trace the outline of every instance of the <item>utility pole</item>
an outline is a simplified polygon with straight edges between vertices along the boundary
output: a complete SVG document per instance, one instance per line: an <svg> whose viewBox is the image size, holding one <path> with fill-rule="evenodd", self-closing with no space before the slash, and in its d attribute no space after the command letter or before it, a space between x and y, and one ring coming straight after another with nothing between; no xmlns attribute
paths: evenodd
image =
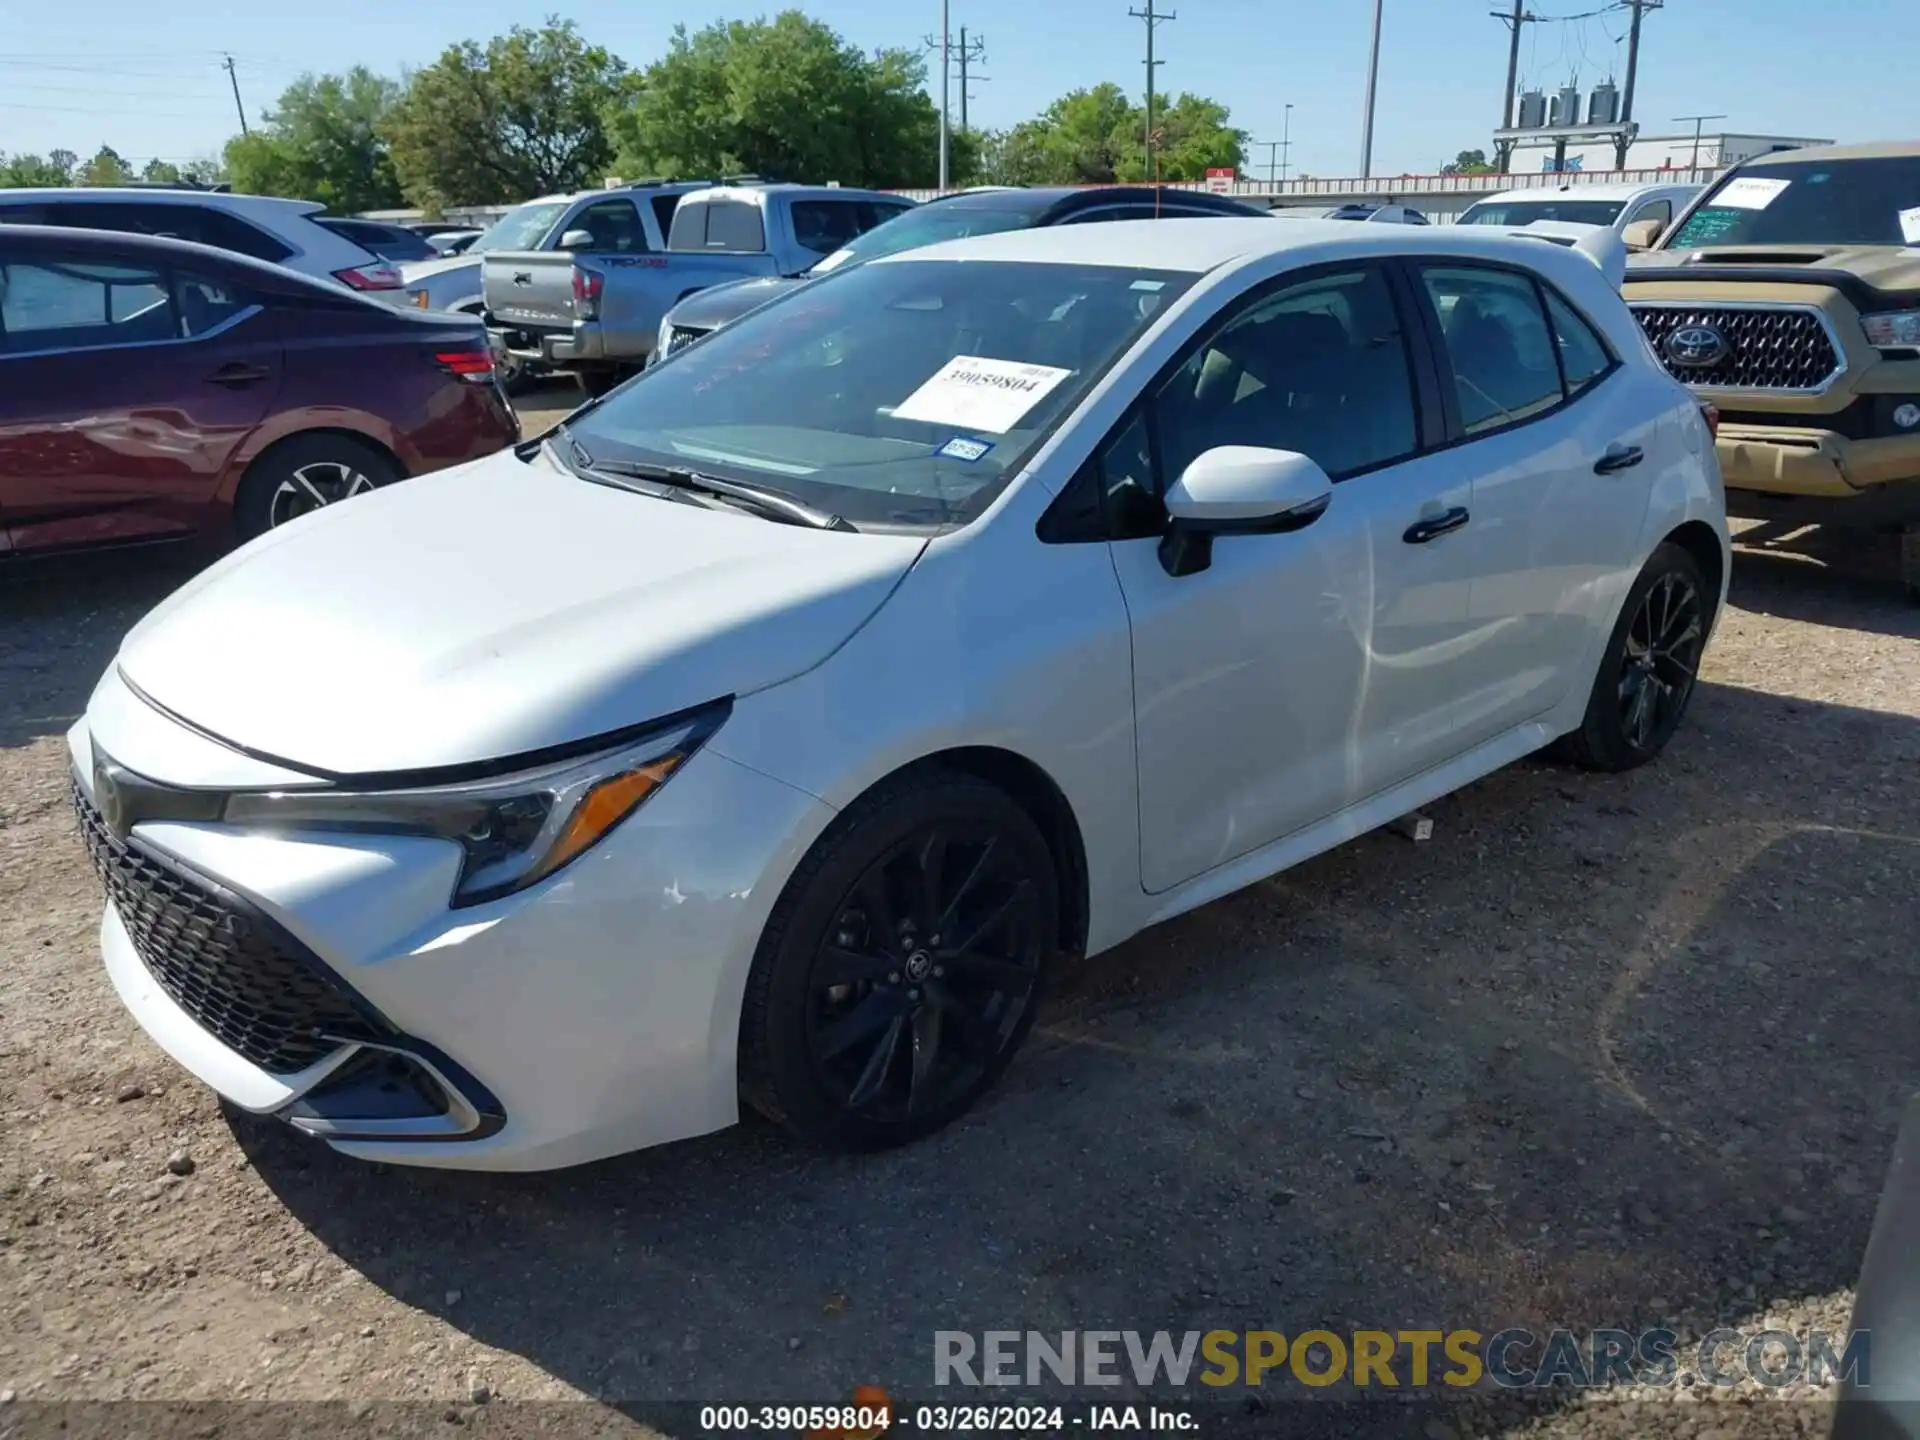
<svg viewBox="0 0 1920 1440"><path fill-rule="evenodd" d="M941 66L938 174L938 187L943 192L950 188L950 119L948 87L950 64L949 46L950 28L949 0L941 0L940 61Z"/></svg>
<svg viewBox="0 0 1920 1440"><path fill-rule="evenodd" d="M1674 117L1675 123L1693 122L1695 127L1691 168L1697 170L1699 166L1702 127L1706 121L1728 118L1725 114L1709 114Z"/></svg>
<svg viewBox="0 0 1920 1440"><path fill-rule="evenodd" d="M234 58L230 54L224 56L223 65L229 76L243 135L250 133L237 82Z"/></svg>
<svg viewBox="0 0 1920 1440"><path fill-rule="evenodd" d="M970 63L979 62L984 63L985 58L983 38L976 36L969 40L967 27L961 26L959 33L959 43L957 51L959 92L959 125L963 131L969 129L968 104L970 97L970 80L986 80L991 77L970 74Z"/></svg>
<svg viewBox="0 0 1920 1440"><path fill-rule="evenodd" d="M1283 126L1281 176L1283 183L1286 178L1290 157L1290 123L1293 104L1289 103L1284 106L1283 121Z"/></svg>
<svg viewBox="0 0 1920 1440"><path fill-rule="evenodd" d="M1370 58L1365 97L1365 108L1362 138L1361 175L1363 179L1371 177L1375 104L1379 58L1383 0L1375 0Z"/></svg>
<svg viewBox="0 0 1920 1440"><path fill-rule="evenodd" d="M1503 104L1501 129L1511 130L1515 123L1515 108L1522 29L1525 24L1535 22L1540 18L1525 10L1525 0L1514 0L1511 14L1496 11L1488 12L1492 17L1509 26L1511 33L1505 95ZM1508 173L1511 164L1512 142L1495 142L1497 168L1500 173Z"/></svg>
<svg viewBox="0 0 1920 1440"><path fill-rule="evenodd" d="M1273 187L1276 182L1276 157L1282 141L1256 141L1248 142L1255 147L1266 147L1269 151L1269 158L1267 166L1269 187Z"/></svg>
<svg viewBox="0 0 1920 1440"><path fill-rule="evenodd" d="M1663 7L1664 0L1622 0L1632 11L1629 36L1627 68L1620 121L1623 128L1616 141L1616 170L1624 170L1632 135L1626 128L1635 116L1633 112L1643 20L1646 11Z"/></svg>
<svg viewBox="0 0 1920 1440"><path fill-rule="evenodd" d="M1159 24L1177 19L1177 13L1156 13L1153 0L1148 0L1144 10L1129 9L1129 17L1144 20L1146 28L1145 157L1146 177L1150 183L1158 178L1154 157L1155 136L1154 119L1155 69L1160 62L1154 58L1154 33Z"/></svg>

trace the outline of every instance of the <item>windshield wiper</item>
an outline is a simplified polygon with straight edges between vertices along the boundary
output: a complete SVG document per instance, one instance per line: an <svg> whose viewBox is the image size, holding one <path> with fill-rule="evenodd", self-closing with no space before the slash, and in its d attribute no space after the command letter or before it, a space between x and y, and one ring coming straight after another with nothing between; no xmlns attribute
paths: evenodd
<svg viewBox="0 0 1920 1440"><path fill-rule="evenodd" d="M570 433L564 437L581 466L609 476L647 481L675 489L722 498L774 520L817 529L853 532L858 528L839 515L822 511L781 491L711 475L689 468L615 459L597 460Z"/></svg>

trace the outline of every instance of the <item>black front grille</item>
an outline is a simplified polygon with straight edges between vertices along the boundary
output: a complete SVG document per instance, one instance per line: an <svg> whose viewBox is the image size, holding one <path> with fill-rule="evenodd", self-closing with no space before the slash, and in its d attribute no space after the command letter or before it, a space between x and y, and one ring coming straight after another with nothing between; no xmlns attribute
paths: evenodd
<svg viewBox="0 0 1920 1440"><path fill-rule="evenodd" d="M1748 307L1698 307L1639 305L1631 307L1661 361L1675 377L1690 385L1732 389L1801 391L1816 390L1838 371L1840 360L1826 330L1814 312L1805 309ZM1710 366L1678 366L1667 352L1666 341L1681 327L1708 326L1719 333L1729 346L1727 356Z"/></svg>
<svg viewBox="0 0 1920 1440"><path fill-rule="evenodd" d="M707 329L685 326L672 326L669 331L667 353L673 353L709 333Z"/></svg>
<svg viewBox="0 0 1920 1440"><path fill-rule="evenodd" d="M139 956L164 991L214 1037L261 1068L279 1074L298 1072L339 1048L337 1042L320 1036L380 1038L382 1027L316 957L282 927L243 900L115 835L75 779L72 785L73 802L92 861Z"/></svg>

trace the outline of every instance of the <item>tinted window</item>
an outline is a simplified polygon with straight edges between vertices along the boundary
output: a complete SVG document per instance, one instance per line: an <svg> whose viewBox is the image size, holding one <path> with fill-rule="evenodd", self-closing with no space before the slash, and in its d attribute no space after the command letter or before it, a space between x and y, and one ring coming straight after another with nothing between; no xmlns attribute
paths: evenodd
<svg viewBox="0 0 1920 1440"><path fill-rule="evenodd" d="M1673 207L1671 201L1663 199L1643 204L1632 216L1633 222L1654 221L1659 223L1663 228L1672 221Z"/></svg>
<svg viewBox="0 0 1920 1440"><path fill-rule="evenodd" d="M402 227L328 218L315 218L317 223L336 234L368 250L377 257L397 263L436 258L438 253L422 236Z"/></svg>
<svg viewBox="0 0 1920 1440"><path fill-rule="evenodd" d="M566 221L565 231L586 230L592 237L592 243L585 249L589 253L636 253L650 249L639 214L632 201L617 199L598 201L586 207Z"/></svg>
<svg viewBox="0 0 1920 1440"><path fill-rule="evenodd" d="M1622 211L1622 201L1578 200L1555 196L1537 199L1478 202L1462 214L1458 223L1518 227L1541 221L1607 226L1612 224Z"/></svg>
<svg viewBox="0 0 1920 1440"><path fill-rule="evenodd" d="M163 274L144 267L106 264L20 263L0 261L0 342L11 352L78 348L174 339L180 332Z"/></svg>
<svg viewBox="0 0 1920 1440"><path fill-rule="evenodd" d="M1910 245L1902 217L1920 206L1920 156L1767 165L1740 169L1725 177L1662 248L1674 249L1726 245Z"/></svg>
<svg viewBox="0 0 1920 1440"><path fill-rule="evenodd" d="M1057 223L1064 224L1102 223L1116 221L1154 218L1155 213L1153 207L1143 204L1121 205L1116 204L1095 207L1073 213Z"/></svg>
<svg viewBox="0 0 1920 1440"><path fill-rule="evenodd" d="M688 465L786 490L859 524L938 525L962 523L979 513L1037 443L1194 277L1128 268L980 261L961 266L905 259L831 276L710 334L569 424L590 454Z"/></svg>
<svg viewBox="0 0 1920 1440"><path fill-rule="evenodd" d="M748 202L722 200L706 206L707 218L704 248L741 253L761 252L766 247L760 207Z"/></svg>
<svg viewBox="0 0 1920 1440"><path fill-rule="evenodd" d="M209 245L277 263L294 253L292 249L250 224L221 210L185 204L68 201L51 206L50 223L74 227L101 229L184 240Z"/></svg>
<svg viewBox="0 0 1920 1440"><path fill-rule="evenodd" d="M872 207L864 202L852 200L795 201L791 211L796 242L802 247L824 255L839 249L873 226Z"/></svg>
<svg viewBox="0 0 1920 1440"><path fill-rule="evenodd" d="M1593 328L1556 293L1547 289L1548 312L1559 351L1564 381L1569 397L1579 394L1612 367L1612 356Z"/></svg>
<svg viewBox="0 0 1920 1440"><path fill-rule="evenodd" d="M1201 347L1158 394L1156 405L1163 481L1171 482L1204 450L1223 445L1250 445L1304 452L1335 478L1405 457L1415 451L1416 413L1404 338L1385 274L1371 267L1306 279L1251 303Z"/></svg>
<svg viewBox="0 0 1920 1440"><path fill-rule="evenodd" d="M1428 267L1423 270L1424 282L1440 318L1464 430L1470 435L1490 431L1531 417L1559 404L1563 398L1554 342L1533 280L1525 274L1497 269Z"/></svg>
<svg viewBox="0 0 1920 1440"><path fill-rule="evenodd" d="M174 293L184 334L189 337L201 335L218 328L252 303L252 299L228 283L200 276L177 274L174 283Z"/></svg>
<svg viewBox="0 0 1920 1440"><path fill-rule="evenodd" d="M911 208L869 231L830 258L835 264L818 267L823 271L854 261L863 261L945 240L1029 228L1034 222L1033 212L946 204L938 201Z"/></svg>
<svg viewBox="0 0 1920 1440"><path fill-rule="evenodd" d="M660 235L664 238L670 235L673 218L678 207L680 196L675 194L656 194L650 197L650 203Z"/></svg>

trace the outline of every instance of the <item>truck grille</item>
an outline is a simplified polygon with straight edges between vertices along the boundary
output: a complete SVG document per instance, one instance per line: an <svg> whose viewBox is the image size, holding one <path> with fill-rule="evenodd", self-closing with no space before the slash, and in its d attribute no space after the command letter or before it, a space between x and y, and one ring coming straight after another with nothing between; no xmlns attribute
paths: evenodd
<svg viewBox="0 0 1920 1440"><path fill-rule="evenodd" d="M262 1069L279 1074L295 1073L331 1054L339 1044L321 1035L375 1039L383 1033L348 989L292 935L243 900L115 835L74 778L71 795L90 856L141 960L164 991L214 1037Z"/></svg>
<svg viewBox="0 0 1920 1440"><path fill-rule="evenodd" d="M1841 370L1840 356L1815 310L1792 307L1695 307L1644 303L1630 306L1656 353L1669 372L1688 385L1711 388L1811 393L1821 389ZM1717 332L1727 344L1727 354L1711 365L1677 365L1666 344L1682 327L1705 327Z"/></svg>

